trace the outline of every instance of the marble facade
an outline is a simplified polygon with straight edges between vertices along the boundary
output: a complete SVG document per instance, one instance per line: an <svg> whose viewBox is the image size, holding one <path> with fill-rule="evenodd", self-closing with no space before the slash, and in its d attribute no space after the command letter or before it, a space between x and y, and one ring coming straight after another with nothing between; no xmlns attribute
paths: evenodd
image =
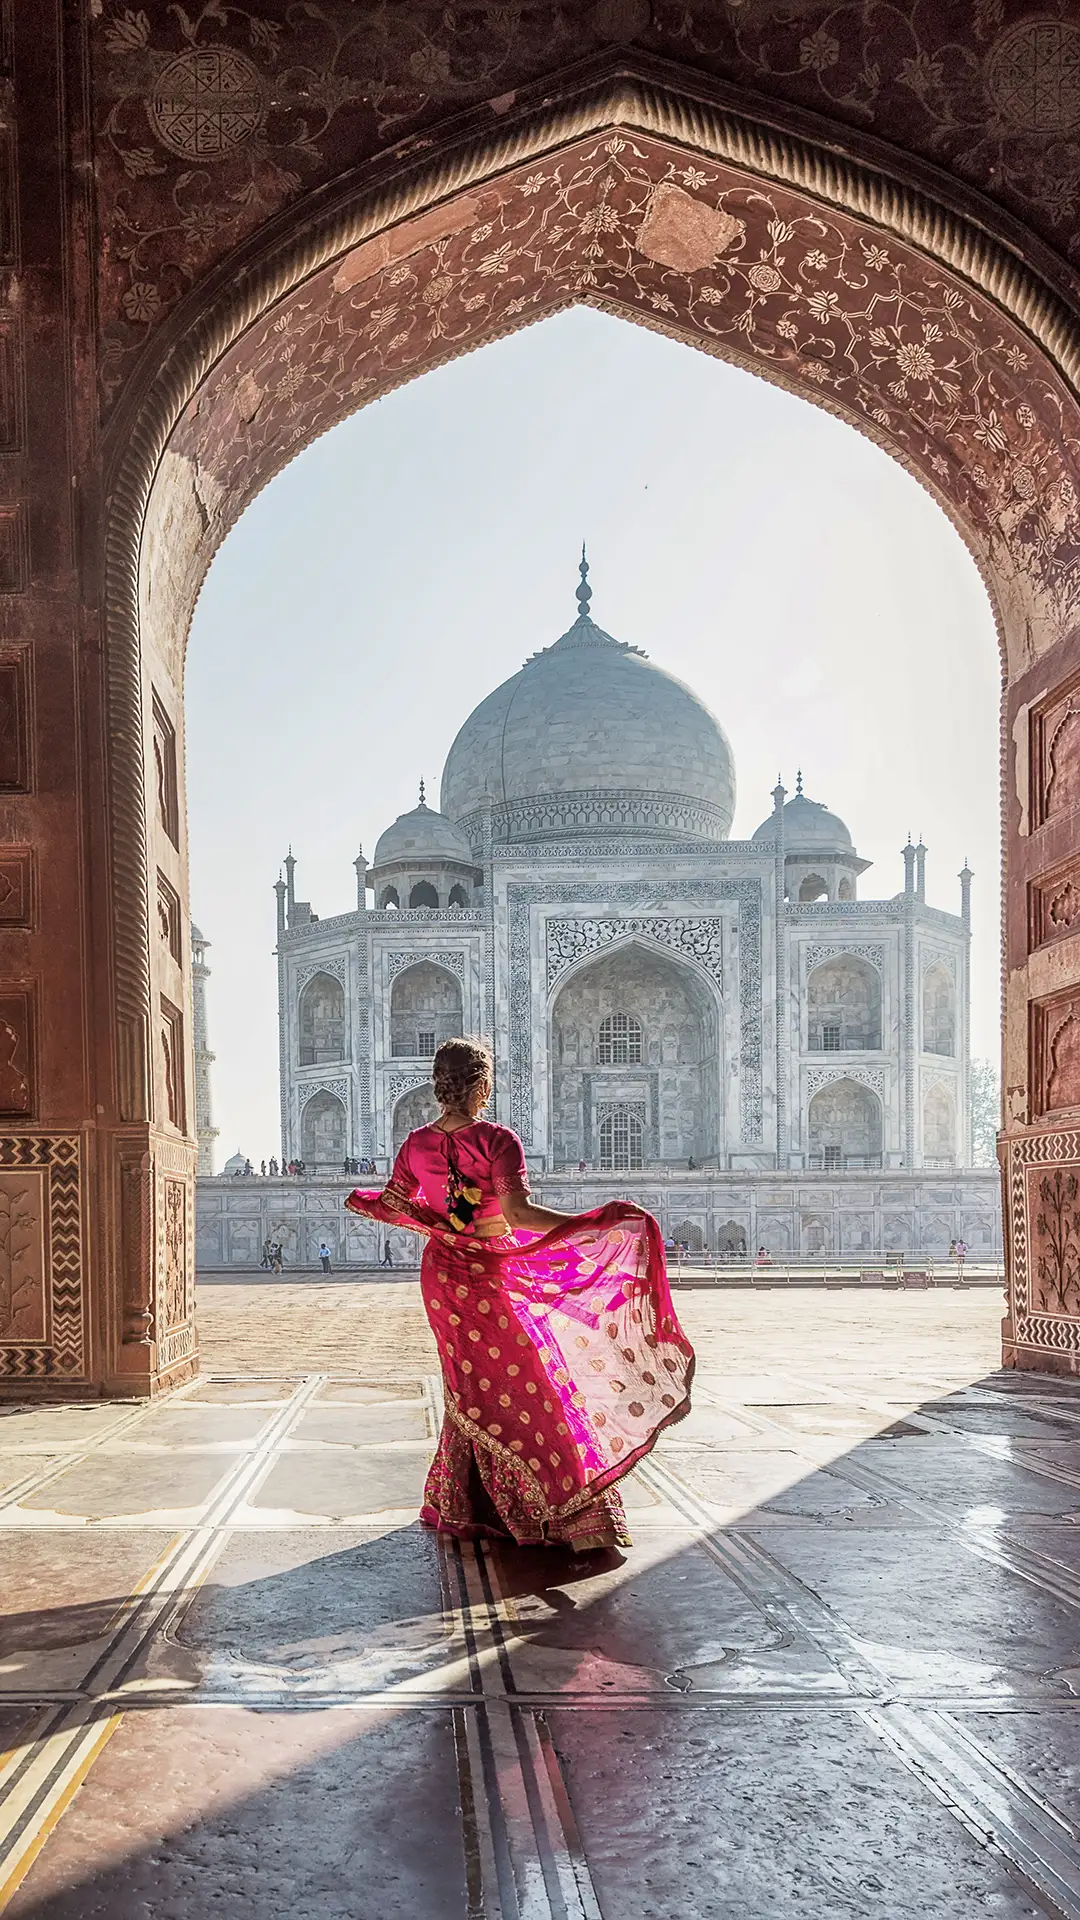
<svg viewBox="0 0 1080 1920"><path fill-rule="evenodd" d="M772 810L749 840L730 840L735 762L721 726L689 689L594 624L584 558L574 625L481 704L452 743L438 810L421 801L381 835L372 864L358 856L355 910L321 920L298 895L291 853L276 887L283 1162L302 1160L312 1177L341 1173L345 1157L370 1158L385 1172L407 1131L433 1115L430 1060L441 1039L463 1032L490 1036L497 1064L493 1113L521 1134L536 1184L578 1173L620 1176L655 1193L660 1215L671 1213L665 1185L694 1168L707 1172L714 1196L698 1211L707 1246L733 1220L754 1236L757 1203L724 1196L725 1181L786 1177L773 1237L786 1250L806 1250L798 1182L806 1176L858 1181L888 1174L914 1180L909 1246L921 1249L956 1236L998 1248L996 1173L970 1198L953 1193L959 1170L970 1166L969 1040L970 872L961 874L957 914L927 904L925 846L904 848L902 888L889 898L859 899L860 859L845 823L802 791L774 790ZM840 1249L853 1236L839 1196L817 1198L822 1244ZM855 1211L873 1222L869 1245L888 1241L877 1198L865 1197ZM208 1253L229 1262L228 1237ZM956 1208L979 1215L969 1234Z"/></svg>

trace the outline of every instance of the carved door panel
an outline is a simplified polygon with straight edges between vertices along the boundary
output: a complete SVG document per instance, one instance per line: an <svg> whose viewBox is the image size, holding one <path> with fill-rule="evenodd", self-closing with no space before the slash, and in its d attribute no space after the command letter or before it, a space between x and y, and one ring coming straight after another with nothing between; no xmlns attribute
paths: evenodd
<svg viewBox="0 0 1080 1920"><path fill-rule="evenodd" d="M1009 1313L1005 1323L1005 1363L1053 1371L1080 1372L1080 636L1072 636L1019 678L1009 692L1006 710L1008 751L1005 809L1008 861L1004 1067L1005 1132L1002 1150L1010 1276Z"/></svg>

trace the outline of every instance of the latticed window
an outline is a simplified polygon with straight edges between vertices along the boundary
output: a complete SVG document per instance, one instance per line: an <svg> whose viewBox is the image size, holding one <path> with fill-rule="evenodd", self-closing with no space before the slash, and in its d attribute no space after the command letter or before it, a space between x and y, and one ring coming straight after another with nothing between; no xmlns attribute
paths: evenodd
<svg viewBox="0 0 1080 1920"><path fill-rule="evenodd" d="M823 1151L823 1168L827 1171L843 1170L843 1154L841 1146L824 1146Z"/></svg>
<svg viewBox="0 0 1080 1920"><path fill-rule="evenodd" d="M840 1051L842 1047L842 1030L839 1023L822 1024L821 1033L821 1051Z"/></svg>
<svg viewBox="0 0 1080 1920"><path fill-rule="evenodd" d="M642 1061L642 1027L636 1017L626 1013L615 1013L605 1016L600 1025L598 1045L598 1064L620 1065L637 1064Z"/></svg>
<svg viewBox="0 0 1080 1920"><path fill-rule="evenodd" d="M420 1030L417 1036L417 1056L425 1058L430 1058L434 1056L436 1049L436 1036L434 1031Z"/></svg>
<svg viewBox="0 0 1080 1920"><path fill-rule="evenodd" d="M603 1171L640 1170L643 1165L643 1121L641 1115L630 1106L614 1106L605 1111L600 1121L600 1166Z"/></svg>

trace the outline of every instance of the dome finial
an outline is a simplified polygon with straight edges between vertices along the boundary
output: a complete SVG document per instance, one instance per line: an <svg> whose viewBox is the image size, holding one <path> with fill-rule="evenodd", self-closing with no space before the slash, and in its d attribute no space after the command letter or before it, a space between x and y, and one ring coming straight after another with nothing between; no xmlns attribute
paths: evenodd
<svg viewBox="0 0 1080 1920"><path fill-rule="evenodd" d="M425 779L421 777L419 785L419 806L422 808L426 806L426 792Z"/></svg>
<svg viewBox="0 0 1080 1920"><path fill-rule="evenodd" d="M589 605L592 595L592 591L588 584L588 576L589 570L586 554L586 548L583 540L579 570L580 581L576 591L576 596L578 603L578 619L589 619Z"/></svg>
<svg viewBox="0 0 1080 1920"><path fill-rule="evenodd" d="M803 778L801 769L797 770L796 791L797 795L803 795Z"/></svg>

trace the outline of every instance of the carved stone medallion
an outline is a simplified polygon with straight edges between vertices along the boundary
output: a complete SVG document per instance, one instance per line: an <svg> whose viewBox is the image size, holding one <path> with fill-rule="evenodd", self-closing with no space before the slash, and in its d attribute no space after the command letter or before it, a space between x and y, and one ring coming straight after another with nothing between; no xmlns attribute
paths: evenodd
<svg viewBox="0 0 1080 1920"><path fill-rule="evenodd" d="M1044 19L1022 21L1004 35L991 52L986 71L988 90L1004 118L1014 126L1030 133L1062 133L1080 124L1080 28L1071 23Z"/></svg>
<svg viewBox="0 0 1080 1920"><path fill-rule="evenodd" d="M152 129L165 146L183 158L205 160L221 157L243 144L262 126L267 110L266 88L256 68L243 54L226 47L184 51L163 67L146 107Z"/></svg>

